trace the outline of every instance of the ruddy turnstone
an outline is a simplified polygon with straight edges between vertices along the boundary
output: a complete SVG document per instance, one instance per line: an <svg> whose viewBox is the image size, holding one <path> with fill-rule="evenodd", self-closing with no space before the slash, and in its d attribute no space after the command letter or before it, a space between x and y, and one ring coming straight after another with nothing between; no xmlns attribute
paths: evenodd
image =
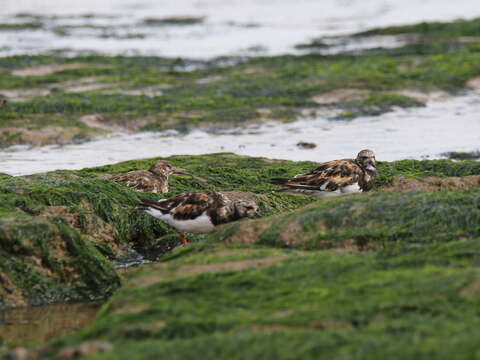
<svg viewBox="0 0 480 360"><path fill-rule="evenodd" d="M284 186L278 191L288 192L305 193L321 197L355 193L368 191L372 189L377 172L375 155L373 151L368 149L360 151L355 159L349 159L335 160L321 164L320 166L306 174L301 174L297 175L292 178L277 178L270 181L274 184Z"/></svg>
<svg viewBox="0 0 480 360"><path fill-rule="evenodd" d="M201 191L181 194L172 198L156 201L142 199L138 209L143 210L154 217L174 227L180 231L180 239L184 244L189 243L183 232L194 233L206 233L214 229L215 226L238 220L245 217L253 218L258 216L258 206L254 201L242 199L231 200L222 193L211 191Z"/></svg>
<svg viewBox="0 0 480 360"><path fill-rule="evenodd" d="M169 191L168 180L169 176L173 174L187 174L182 170L173 168L169 162L161 160L155 163L147 170L138 170L116 175L105 177L110 180L121 183L138 191L144 192L165 193Z"/></svg>

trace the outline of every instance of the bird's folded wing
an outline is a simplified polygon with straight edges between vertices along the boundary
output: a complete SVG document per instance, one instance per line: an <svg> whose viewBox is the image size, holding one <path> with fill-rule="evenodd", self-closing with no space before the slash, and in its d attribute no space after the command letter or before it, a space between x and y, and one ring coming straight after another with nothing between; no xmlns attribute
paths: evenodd
<svg viewBox="0 0 480 360"><path fill-rule="evenodd" d="M157 200L144 199L140 199L140 202L139 207L150 208L158 210L162 212L163 213L169 213L172 208L174 207L174 203L171 201L172 199L156 201Z"/></svg>
<svg viewBox="0 0 480 360"><path fill-rule="evenodd" d="M133 171L122 174L114 175L109 179L119 183L122 183L130 187L140 189L151 186L152 180L152 173L145 170L141 170L137 171Z"/></svg>
<svg viewBox="0 0 480 360"><path fill-rule="evenodd" d="M358 182L361 175L361 170L353 160L337 160L326 163L306 174L299 174L281 185L291 188L322 191L335 191L344 187Z"/></svg>

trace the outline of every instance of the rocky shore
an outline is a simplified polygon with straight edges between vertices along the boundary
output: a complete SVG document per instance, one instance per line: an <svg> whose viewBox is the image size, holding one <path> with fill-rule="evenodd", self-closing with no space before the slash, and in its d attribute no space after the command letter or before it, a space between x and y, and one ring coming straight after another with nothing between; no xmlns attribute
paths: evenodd
<svg viewBox="0 0 480 360"><path fill-rule="evenodd" d="M434 354L439 354L456 339L448 330L457 326L475 326L476 270L480 214L478 210L480 163L473 161L403 161L379 164L380 178L373 193L323 200L272 192L275 187L267 182L270 177L288 176L311 168L315 163L282 161L223 154L202 156L175 156L167 159L175 166L183 168L193 176L172 176L170 195L197 189L214 189L255 199L261 207L262 219L237 222L223 227L211 234L193 237L193 244L170 251L178 240L173 230L134 209L139 195L123 185L101 178L101 174L148 168L158 158L135 161L77 171L60 171L23 177L1 176L2 200L0 235L2 240L0 298L2 307L20 306L111 297L103 307L92 327L36 351L47 357L81 347L91 350L90 341L101 341L110 345L105 357L155 354L169 357L175 350L180 358L194 357L209 347L212 357L243 354L232 350L241 345L267 353L271 358L292 352L311 357L321 342L333 356L340 356L337 347L342 343L353 352L360 343L385 355L396 351L399 341L416 356L428 350L413 346L417 335L439 342ZM161 261L143 266L123 280L115 265L127 258L132 251ZM381 329L393 329L384 332L380 340L374 336ZM304 344L299 348L291 348L290 336L294 344ZM438 334L439 321L445 330ZM469 342L470 335L457 340ZM400 338L395 329L402 329Z"/></svg>

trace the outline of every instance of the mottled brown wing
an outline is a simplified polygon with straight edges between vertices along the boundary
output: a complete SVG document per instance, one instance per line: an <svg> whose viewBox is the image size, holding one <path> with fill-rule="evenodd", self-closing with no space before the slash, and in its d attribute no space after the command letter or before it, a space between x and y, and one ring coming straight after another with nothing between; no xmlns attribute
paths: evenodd
<svg viewBox="0 0 480 360"><path fill-rule="evenodd" d="M325 163L308 173L298 175L284 183L283 185L289 188L296 189L327 191L335 191L344 187L359 182L362 173L361 170L354 160L345 159L347 160L336 160Z"/></svg>
<svg viewBox="0 0 480 360"><path fill-rule="evenodd" d="M194 192L185 194L182 201L171 211L175 219L194 219L202 214L206 211L210 212L225 207L226 203L226 199L221 193L206 191L204 192Z"/></svg>
<svg viewBox="0 0 480 360"><path fill-rule="evenodd" d="M158 180L151 172L144 170L140 170L136 171L132 171L123 174L115 175L109 179L111 180L123 184L138 191L147 192L154 192L158 191L156 184L157 184Z"/></svg>

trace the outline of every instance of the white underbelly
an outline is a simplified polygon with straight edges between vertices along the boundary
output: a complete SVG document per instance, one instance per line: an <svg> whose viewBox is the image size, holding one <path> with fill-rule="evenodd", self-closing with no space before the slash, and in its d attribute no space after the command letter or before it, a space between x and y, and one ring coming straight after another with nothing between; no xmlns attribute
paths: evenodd
<svg viewBox="0 0 480 360"><path fill-rule="evenodd" d="M153 216L159 219L169 225L174 227L182 232L195 233L206 233L212 231L214 228L214 226L210 219L205 212L200 216L194 219L184 220L175 219L172 215L168 214L163 214L159 211L150 209L146 211ZM155 211L155 214L151 213Z"/></svg>
<svg viewBox="0 0 480 360"><path fill-rule="evenodd" d="M354 183L356 184L348 185L346 186L341 189L341 193L344 194L349 194L362 192L362 191L358 183Z"/></svg>
<svg viewBox="0 0 480 360"><path fill-rule="evenodd" d="M357 184L348 185L340 189L334 191L322 190L326 187L322 186L320 190L300 189L296 189L292 191L298 193L312 196L320 198L333 197L337 196L358 193L363 191L361 189L357 182Z"/></svg>

